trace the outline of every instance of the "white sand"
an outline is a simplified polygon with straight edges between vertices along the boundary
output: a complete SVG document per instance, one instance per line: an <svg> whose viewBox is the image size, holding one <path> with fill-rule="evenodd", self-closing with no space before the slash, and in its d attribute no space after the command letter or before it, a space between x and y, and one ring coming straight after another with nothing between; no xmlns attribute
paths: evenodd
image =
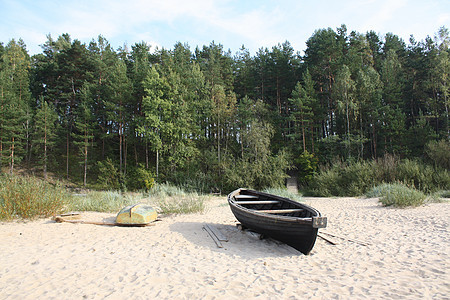
<svg viewBox="0 0 450 300"><path fill-rule="evenodd" d="M154 297L161 299L300 299L450 299L449 253L450 249L449 228L450 203L433 204L411 209L384 208L374 199L338 198L307 198L306 202L315 207L328 217L328 227L322 231L353 239L369 242L369 247L334 237L339 244L333 246L319 238L310 256L306 256L287 246L271 240L262 240L236 229L236 221L223 197L209 201L209 209L203 214L167 216L153 226L138 228L115 227L81 224L56 223L48 219L30 222L0 223L0 299L150 299ZM212 224L228 237L229 242L223 242L224 248L219 248L202 228L205 222ZM83 218L99 221L111 219L111 214L85 213Z"/></svg>

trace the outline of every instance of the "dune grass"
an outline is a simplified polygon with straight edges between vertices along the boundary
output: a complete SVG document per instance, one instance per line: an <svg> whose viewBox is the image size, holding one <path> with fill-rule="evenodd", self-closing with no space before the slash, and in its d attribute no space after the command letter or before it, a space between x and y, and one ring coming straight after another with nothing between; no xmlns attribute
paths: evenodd
<svg viewBox="0 0 450 300"><path fill-rule="evenodd" d="M190 213L203 212L205 208L205 201L208 196L200 195L195 192L187 192L183 189L169 184L159 184L149 192L149 199L150 203L156 206L157 210L161 213L165 214L180 213L186 214Z"/></svg>
<svg viewBox="0 0 450 300"><path fill-rule="evenodd" d="M92 191L84 195L71 195L70 200L69 210L80 211L112 212L117 212L123 207L141 202L142 196L141 194L136 194L122 193L118 191Z"/></svg>
<svg viewBox="0 0 450 300"><path fill-rule="evenodd" d="M205 208L205 202L207 196L185 191L181 188L166 184L157 185L151 190L149 194L135 193L123 193L119 191L91 191L84 194L72 194L64 187L60 184L51 184L38 178L26 176L18 176L0 175L0 220L27 219L33 219L55 215L70 211L91 211L116 213L122 208L129 205L140 203L145 203L156 207L159 213L165 214L176 213L189 213L202 212Z"/></svg>
<svg viewBox="0 0 450 300"><path fill-rule="evenodd" d="M66 211L70 198L65 188L60 185L54 185L36 178L26 176L24 177L20 176L0 175L0 220L9 220L18 218L27 219L33 219L41 217L46 217Z"/></svg>

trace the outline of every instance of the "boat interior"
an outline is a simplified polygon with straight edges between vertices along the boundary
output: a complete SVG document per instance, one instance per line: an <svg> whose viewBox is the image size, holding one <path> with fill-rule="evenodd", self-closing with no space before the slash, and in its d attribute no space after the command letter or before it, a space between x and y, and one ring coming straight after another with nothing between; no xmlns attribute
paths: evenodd
<svg viewBox="0 0 450 300"><path fill-rule="evenodd" d="M298 203L287 201L281 198L276 198L268 196L261 194L255 195L248 193L242 193L234 196L234 202L239 205L243 207L248 209L255 210L261 213L274 214L274 215L295 217L302 218L306 218L311 217L315 215L315 213Z"/></svg>

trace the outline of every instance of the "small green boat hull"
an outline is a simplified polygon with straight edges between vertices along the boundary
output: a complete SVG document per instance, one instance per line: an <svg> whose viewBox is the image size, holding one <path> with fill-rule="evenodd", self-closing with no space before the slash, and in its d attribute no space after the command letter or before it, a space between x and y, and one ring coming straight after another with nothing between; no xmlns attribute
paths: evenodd
<svg viewBox="0 0 450 300"><path fill-rule="evenodd" d="M157 214L156 210L152 207L148 205L142 204L137 204L125 207L117 214L116 219L116 224L127 225L146 225L156 220L157 218Z"/></svg>

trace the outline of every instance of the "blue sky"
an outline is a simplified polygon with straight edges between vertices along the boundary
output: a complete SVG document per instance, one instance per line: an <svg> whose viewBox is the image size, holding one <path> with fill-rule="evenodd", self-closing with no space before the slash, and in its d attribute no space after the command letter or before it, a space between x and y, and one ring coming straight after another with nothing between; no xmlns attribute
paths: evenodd
<svg viewBox="0 0 450 300"><path fill-rule="evenodd" d="M23 38L31 55L42 52L40 46L47 40L46 35L51 34L54 39L64 33L69 33L72 39L78 39L86 43L102 34L115 49L126 44L130 46L137 42L145 41L151 45L152 49L164 47L171 49L176 42L188 43L192 50L197 46L209 45L212 40L235 53L243 44L253 54L261 47L271 47L288 40L296 51L303 51L306 47L305 42L317 29L330 27L334 29L345 23L349 32L353 30L362 33L373 30L382 36L389 32L396 34L408 42L411 34L418 40L423 40L428 35L432 37L442 25L450 29L450 0L303 0L281 0L277 1L261 0L137 0L0 0L0 42L6 44L12 39Z"/></svg>

